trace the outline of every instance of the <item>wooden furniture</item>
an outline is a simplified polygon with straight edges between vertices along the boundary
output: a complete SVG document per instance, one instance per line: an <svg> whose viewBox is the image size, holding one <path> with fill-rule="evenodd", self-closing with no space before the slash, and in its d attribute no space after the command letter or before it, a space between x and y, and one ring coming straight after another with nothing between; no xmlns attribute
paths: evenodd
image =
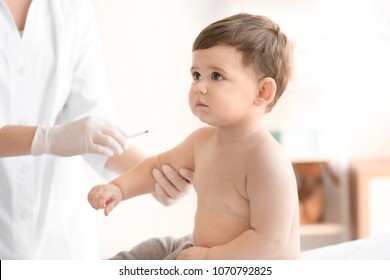
<svg viewBox="0 0 390 280"><path fill-rule="evenodd" d="M345 215L345 208L348 208L349 203L348 198L345 194L346 185L343 179L345 177L337 165L331 163L328 159L314 158L307 160L293 160L293 166L296 173L297 183L305 183L307 190L303 193L301 189L302 185L298 187L300 195L300 205L301 211L304 210L301 214L301 249L306 250L333 244L345 241L349 239L348 229L348 216ZM312 196L310 200L306 202L302 201L303 196L310 195ZM302 210L302 206L306 208ZM310 213L304 213L310 211Z"/></svg>
<svg viewBox="0 0 390 280"><path fill-rule="evenodd" d="M297 181L299 199L300 215L300 224L311 224L319 222L322 220L324 213L324 194L325 188L329 187L338 186L339 180L337 174L333 171L328 162L324 161L314 161L310 162L298 162L292 163ZM326 178L330 178L332 180L326 180Z"/></svg>

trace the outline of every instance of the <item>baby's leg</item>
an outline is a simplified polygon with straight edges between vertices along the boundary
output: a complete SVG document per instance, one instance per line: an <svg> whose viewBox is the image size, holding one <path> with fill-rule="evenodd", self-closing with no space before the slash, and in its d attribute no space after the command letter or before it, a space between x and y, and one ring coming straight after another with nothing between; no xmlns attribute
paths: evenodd
<svg viewBox="0 0 390 280"><path fill-rule="evenodd" d="M190 242L191 238L190 236L186 236L178 239L172 237L152 238L141 243L129 251L123 251L109 259L114 260L174 260L179 254L182 250L192 246Z"/></svg>
<svg viewBox="0 0 390 280"><path fill-rule="evenodd" d="M192 241L192 236L190 235L188 235L178 239L174 239L173 242L172 252L165 257L164 260L176 260L181 251L188 248L193 246Z"/></svg>

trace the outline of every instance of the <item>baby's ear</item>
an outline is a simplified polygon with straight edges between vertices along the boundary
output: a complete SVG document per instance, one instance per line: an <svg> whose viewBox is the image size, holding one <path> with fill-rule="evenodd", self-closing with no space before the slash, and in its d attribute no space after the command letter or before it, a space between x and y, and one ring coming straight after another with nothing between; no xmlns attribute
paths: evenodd
<svg viewBox="0 0 390 280"><path fill-rule="evenodd" d="M255 99L254 104L257 106L267 106L273 102L275 96L276 90L276 85L275 80L269 77L267 77L259 81L259 85L258 92Z"/></svg>

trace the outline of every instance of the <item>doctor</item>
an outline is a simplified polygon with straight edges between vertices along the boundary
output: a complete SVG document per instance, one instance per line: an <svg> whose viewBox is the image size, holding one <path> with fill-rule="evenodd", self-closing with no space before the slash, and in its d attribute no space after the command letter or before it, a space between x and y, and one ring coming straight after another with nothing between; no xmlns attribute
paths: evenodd
<svg viewBox="0 0 390 280"><path fill-rule="evenodd" d="M96 215L89 206L86 198L90 184L84 173L80 155L99 173L108 170L120 173L136 164L146 156L133 147L126 149L125 134L120 128L111 123L117 123L107 95L102 52L96 20L89 0L0 0L0 259L99 259L96 220ZM186 192L189 186L186 180L168 166L163 173L156 171L156 198L164 204L169 204ZM192 172L184 170L181 175L190 181Z"/></svg>

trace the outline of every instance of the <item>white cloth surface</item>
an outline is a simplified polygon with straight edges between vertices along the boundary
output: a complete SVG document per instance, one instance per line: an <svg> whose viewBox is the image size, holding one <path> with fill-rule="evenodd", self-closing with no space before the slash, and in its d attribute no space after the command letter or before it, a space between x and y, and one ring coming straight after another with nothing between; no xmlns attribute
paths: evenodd
<svg viewBox="0 0 390 280"><path fill-rule="evenodd" d="M315 249L304 251L301 254L301 259L304 260L390 260L390 235L386 236L372 237L350 241L344 242L334 245L327 246Z"/></svg>
<svg viewBox="0 0 390 280"><path fill-rule="evenodd" d="M43 125L48 126L71 121L89 115L116 122L108 96L100 37L93 8L89 0L33 0L29 10L23 36L19 32L8 8L4 1L0 0L0 127L4 125ZM81 161L81 156L66 158L45 155L37 157L28 156L0 158L0 259L99 259L96 217L95 211L88 205L86 197L90 187ZM97 171L101 171L107 159L102 156L88 154L84 157Z"/></svg>

